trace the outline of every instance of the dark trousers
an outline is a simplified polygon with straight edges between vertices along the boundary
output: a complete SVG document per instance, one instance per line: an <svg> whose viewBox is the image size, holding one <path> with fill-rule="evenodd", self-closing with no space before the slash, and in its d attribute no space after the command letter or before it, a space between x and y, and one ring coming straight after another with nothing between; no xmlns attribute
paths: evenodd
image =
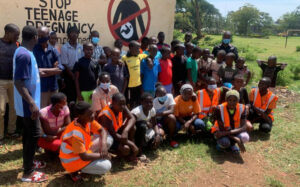
<svg viewBox="0 0 300 187"><path fill-rule="evenodd" d="M24 174L26 175L31 174L34 170L34 164L33 164L35 152L36 150L38 139L40 136L41 131L40 130L40 125L39 120L32 120L31 118L25 117L23 119L23 136L22 140L23 146L23 158Z"/></svg>
<svg viewBox="0 0 300 187"><path fill-rule="evenodd" d="M138 87L127 88L127 95L126 93L127 100L129 104L131 109L132 109L137 106L140 105L140 100L142 92L142 86L136 86Z"/></svg>
<svg viewBox="0 0 300 187"><path fill-rule="evenodd" d="M272 124L273 125L271 120L269 120L270 122L267 121L258 115L257 114L253 109L250 109L249 113L249 117L248 118L251 123L259 123L259 130L263 132L267 133L271 132L272 128Z"/></svg>
<svg viewBox="0 0 300 187"><path fill-rule="evenodd" d="M147 122L145 121L138 121L137 123L136 121L136 126L135 141L136 145L140 148L145 146L147 145L146 142L145 137L147 129Z"/></svg>
<svg viewBox="0 0 300 187"><path fill-rule="evenodd" d="M67 100L69 104L71 101L75 101L75 103L77 99L76 90L75 81L65 72L63 74L64 76L64 80L65 86L61 91L67 96Z"/></svg>

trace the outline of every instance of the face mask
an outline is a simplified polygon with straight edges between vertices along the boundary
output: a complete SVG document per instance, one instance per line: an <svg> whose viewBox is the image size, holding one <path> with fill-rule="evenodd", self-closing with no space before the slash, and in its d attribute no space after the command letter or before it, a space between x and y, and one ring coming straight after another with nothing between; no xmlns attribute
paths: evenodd
<svg viewBox="0 0 300 187"><path fill-rule="evenodd" d="M208 90L214 91L217 87L217 85L215 84L211 85L208 85L207 89L208 87Z"/></svg>
<svg viewBox="0 0 300 187"><path fill-rule="evenodd" d="M159 97L158 98L159 101L163 103L167 100L167 99L168 98L166 94L165 96Z"/></svg>
<svg viewBox="0 0 300 187"><path fill-rule="evenodd" d="M100 83L100 88L101 88L105 90L109 89L110 87L110 83Z"/></svg>
<svg viewBox="0 0 300 187"><path fill-rule="evenodd" d="M223 43L225 44L229 44L231 41L231 39L223 39Z"/></svg>
<svg viewBox="0 0 300 187"><path fill-rule="evenodd" d="M39 45L40 44L47 42L49 39L49 37L42 37L44 38L39 38L38 41Z"/></svg>
<svg viewBox="0 0 300 187"><path fill-rule="evenodd" d="M91 40L93 44L95 44L99 43L100 39L101 38L96 37L92 37L92 40Z"/></svg>

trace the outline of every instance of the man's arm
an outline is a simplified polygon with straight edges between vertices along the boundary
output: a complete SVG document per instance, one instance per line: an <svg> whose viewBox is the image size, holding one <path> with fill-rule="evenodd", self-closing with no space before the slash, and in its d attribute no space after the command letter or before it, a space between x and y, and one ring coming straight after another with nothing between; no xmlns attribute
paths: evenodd
<svg viewBox="0 0 300 187"><path fill-rule="evenodd" d="M39 68L40 77L48 77L60 74L62 71L62 70L57 67L55 68Z"/></svg>
<svg viewBox="0 0 300 187"><path fill-rule="evenodd" d="M127 118L125 130L124 128L122 135L122 139L126 139L124 138L128 139L128 134L130 130L131 129L132 129L135 124L136 120L136 119L132 113L131 113L127 107L126 105L123 111L124 113L124 117Z"/></svg>
<svg viewBox="0 0 300 187"><path fill-rule="evenodd" d="M31 118L34 120L38 118L39 114L39 110L34 100L31 96L28 90L25 85L25 81L23 80L15 80L15 82L14 84L19 93L22 97L29 105L30 112L32 113Z"/></svg>

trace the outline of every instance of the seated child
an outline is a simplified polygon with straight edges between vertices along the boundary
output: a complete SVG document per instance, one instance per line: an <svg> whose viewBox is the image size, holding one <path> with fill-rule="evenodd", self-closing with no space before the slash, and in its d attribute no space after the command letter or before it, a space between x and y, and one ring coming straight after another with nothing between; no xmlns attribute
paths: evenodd
<svg viewBox="0 0 300 187"><path fill-rule="evenodd" d="M240 56L237 60L236 66L237 72L237 74L241 74L246 80L244 84L244 86L248 85L249 82L251 78L251 72L250 72L245 64L245 58L241 57Z"/></svg>
<svg viewBox="0 0 300 187"><path fill-rule="evenodd" d="M220 68L218 74L220 78L223 85L229 88L232 88L232 82L234 77L237 73L237 71L233 66L233 64L235 57L234 53L228 53L225 58L226 64L225 68L223 67Z"/></svg>
<svg viewBox="0 0 300 187"><path fill-rule="evenodd" d="M46 150L46 151L57 152L58 154L61 143L60 137L66 126L71 122L70 117L70 113L69 109L67 105L67 97L62 93L56 93L51 96L51 105L48 106L40 110L40 120L42 128L44 133L41 138L39 138L38 142L38 146Z"/></svg>
<svg viewBox="0 0 300 187"><path fill-rule="evenodd" d="M202 131L210 131L213 122L212 115L215 109L219 104L220 103L221 89L217 88L217 84L215 79L213 77L209 77L205 83L205 89L203 89L197 92L197 96L201 111L199 115L199 120L198 120L201 125L200 127ZM201 124L200 122L201 119Z"/></svg>
<svg viewBox="0 0 300 187"><path fill-rule="evenodd" d="M192 51L192 56L187 59L186 67L187 71L187 77L189 81L189 82L193 87L195 89L196 84L198 80L198 61L201 56L201 49L198 47L194 47Z"/></svg>
<svg viewBox="0 0 300 187"><path fill-rule="evenodd" d="M98 115L101 110L106 106L111 104L112 100L112 96L116 93L120 92L119 91L117 87L111 84L111 80L110 76L107 72L103 72L99 77L100 85L93 91L92 98L92 110Z"/></svg>
<svg viewBox="0 0 300 187"><path fill-rule="evenodd" d="M103 68L103 71L109 73L111 78L111 84L115 85L121 93L125 94L126 86L127 88L128 78L128 72L126 67L124 63L121 61L120 56L120 51L118 48L114 48L112 51L111 58L111 63L105 64Z"/></svg>
<svg viewBox="0 0 300 187"><path fill-rule="evenodd" d="M174 114L176 117L176 130L178 131L182 129L193 134L197 133L195 132L199 130L200 130L202 124L202 120L199 119L198 116L201 111L200 106L196 99L193 99L194 93L193 87L189 84L185 84L181 87L180 91L180 95L175 98L175 103Z"/></svg>
<svg viewBox="0 0 300 187"><path fill-rule="evenodd" d="M277 75L279 71L284 70L287 65L286 63L277 63L277 57L275 56L270 56L267 62L261 60L257 60L258 65L261 67L262 71L262 77L269 77L271 81L270 87L273 88L277 87L276 86Z"/></svg>
<svg viewBox="0 0 300 187"><path fill-rule="evenodd" d="M158 79L158 75L161 71L160 63L158 58L155 58L156 55L158 50L156 45L150 45L149 48L149 56L141 61L141 75L143 91L152 94L153 97L154 95L155 89L155 85Z"/></svg>
<svg viewBox="0 0 300 187"><path fill-rule="evenodd" d="M164 130L168 136L168 139L170 143L171 147L175 148L179 146L177 142L173 140L174 134L176 130L176 119L174 115L174 110L175 102L173 97L172 94L168 93L163 85L157 85L156 90L156 97L153 102L153 106L156 112L156 118L158 122L158 124L161 124Z"/></svg>
<svg viewBox="0 0 300 187"><path fill-rule="evenodd" d="M156 117L155 119L156 113L156 112L154 108L153 107L153 96L149 93L146 92L142 94L141 99L141 105L133 109L131 112L135 117L136 121L136 126L135 141L140 150L140 154L142 152L142 148L147 146L148 145L153 148L157 148L159 146L163 139L164 134L163 130L159 127L157 126ZM144 155L141 157L145 157Z"/></svg>
<svg viewBox="0 0 300 187"><path fill-rule="evenodd" d="M247 132L246 113L245 106L238 103L239 97L239 93L235 90L231 90L226 93L226 102L218 106L215 111L215 123L211 130L217 140L217 149L221 150L229 148L234 152L238 152L240 151L245 152L246 150L243 144L249 141L249 136ZM239 148L235 146L235 142L238 144Z"/></svg>
<svg viewBox="0 0 300 187"><path fill-rule="evenodd" d="M77 100L80 101L85 101L89 103L91 103L91 96L93 92L93 91L97 86L97 80L99 69L98 63L92 60L93 51L93 47L94 47L92 43L88 42L83 45L84 57L80 58L78 62L74 65L74 69L73 70L75 74L75 83L77 95Z"/></svg>
<svg viewBox="0 0 300 187"><path fill-rule="evenodd" d="M127 157L130 161L135 160L138 153L138 149L134 142L135 130L135 118L130 112L126 105L126 100L123 94L117 93L112 96L112 103L104 108L99 115L98 122L103 125L103 126L109 133L113 137L114 141L112 148L113 150L117 151L117 154L122 157Z"/></svg>
<svg viewBox="0 0 300 187"><path fill-rule="evenodd" d="M173 86L172 81L172 62L170 58L170 48L166 47L164 47L161 49L162 57L160 60L160 63L161 71L159 74L159 80L165 88L167 92L168 93L172 93Z"/></svg>
<svg viewBox="0 0 300 187"><path fill-rule="evenodd" d="M258 88L253 88L250 93L249 95L251 107L250 110L249 120L253 123L259 123L259 129L263 132L268 133L271 131L274 119L273 113L273 109L277 108L276 107L276 103L278 99L279 98L268 89L271 85L271 81L269 77L264 77L259 81Z"/></svg>
<svg viewBox="0 0 300 187"><path fill-rule="evenodd" d="M220 78L218 74L218 72L220 68L225 66L225 60L226 52L224 50L220 50L217 54L217 56L216 60L212 61L211 66L210 64L209 71L210 71L209 74L210 75L216 80L218 85L221 86L220 82Z"/></svg>
<svg viewBox="0 0 300 187"><path fill-rule="evenodd" d="M79 170L83 173L99 175L103 175L111 169L110 155L109 155L108 151L113 141L112 137L107 136L106 130L102 128L100 124L94 120L93 112L90 104L81 101L76 104L76 110L78 117L73 122L68 125L62 135L62 141L59 155L61 163L64 169L71 174L72 181L76 181L80 179Z"/></svg>

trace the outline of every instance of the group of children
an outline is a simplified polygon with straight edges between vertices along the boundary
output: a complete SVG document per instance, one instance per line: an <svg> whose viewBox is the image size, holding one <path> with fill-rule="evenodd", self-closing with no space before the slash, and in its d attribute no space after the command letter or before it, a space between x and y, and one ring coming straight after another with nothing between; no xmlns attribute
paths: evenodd
<svg viewBox="0 0 300 187"><path fill-rule="evenodd" d="M192 37L190 33L186 34L185 43L176 40L172 41L170 46L164 42L165 34L161 31L157 37L143 38L141 43L131 40L127 54L122 49L122 43L118 39L113 50L107 47L103 48L105 55L100 55L98 44L99 38L99 33L95 31L91 33L91 41L83 44L83 56L74 64L73 68L65 66L71 82L75 84L76 102L69 102L69 95L59 92L52 95L50 105L40 110L40 119L44 134L39 138L38 145L48 152L58 153L63 168L70 173L72 180L77 181L81 178L80 173L96 174L100 175L105 173L111 169L111 154L116 155L130 162L149 161L144 153L145 149L157 149L163 141L167 141L174 149L180 145L176 140L176 134L182 131L192 136L202 133L212 134L216 141L218 150L222 151L245 152L245 144L249 139L249 133L253 128L252 123L259 123L259 129L267 134L271 131L274 119L273 112L278 98L269 90L270 86L275 86L277 72L285 67L283 63L279 67L274 56L270 57L267 62L257 61L263 71L263 77L260 81L257 88L252 88L249 95L245 87L251 79L251 73L245 64L245 58L237 57L234 53L221 50L217 51L216 56L212 56L209 49L202 49L191 43ZM39 167L46 166L41 161ZM68 36L73 36L71 31Z"/></svg>

